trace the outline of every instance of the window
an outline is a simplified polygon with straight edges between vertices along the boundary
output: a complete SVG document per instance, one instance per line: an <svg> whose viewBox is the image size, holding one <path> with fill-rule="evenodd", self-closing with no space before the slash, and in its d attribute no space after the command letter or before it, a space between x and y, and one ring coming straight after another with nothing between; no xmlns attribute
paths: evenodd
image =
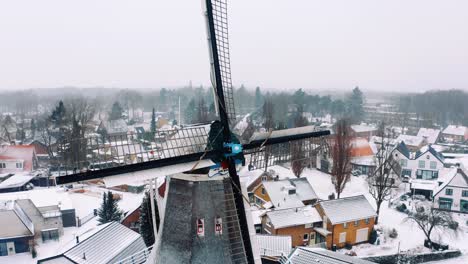
<svg viewBox="0 0 468 264"><path fill-rule="evenodd" d="M409 176L410 178L411 174L412 171L408 169L402 169L402 176Z"/></svg>
<svg viewBox="0 0 468 264"><path fill-rule="evenodd" d="M437 162L435 161L430 161L430 169L436 169L437 167Z"/></svg>
<svg viewBox="0 0 468 264"><path fill-rule="evenodd" d="M463 212L468 212L468 201L466 200L460 200L460 211Z"/></svg>
<svg viewBox="0 0 468 264"><path fill-rule="evenodd" d="M421 168L425 168L425 161L424 160L420 160L418 163L418 167Z"/></svg>
<svg viewBox="0 0 468 264"><path fill-rule="evenodd" d="M451 210L452 202L454 200L447 198L439 198L439 207L440 209L444 209Z"/></svg>
<svg viewBox="0 0 468 264"><path fill-rule="evenodd" d="M23 168L23 164L19 162L16 163L16 168L22 169Z"/></svg>
<svg viewBox="0 0 468 264"><path fill-rule="evenodd" d="M6 168L6 164L4 163L0 163L0 168Z"/></svg>
<svg viewBox="0 0 468 264"><path fill-rule="evenodd" d="M445 191L445 194L448 195L453 195L453 189L448 189L448 187Z"/></svg>
<svg viewBox="0 0 468 264"><path fill-rule="evenodd" d="M405 159L401 159L400 161L400 165L403 167L407 167L407 162L409 162Z"/></svg>
<svg viewBox="0 0 468 264"><path fill-rule="evenodd" d="M43 242L49 240L58 240L59 236L59 234L58 229L48 229L50 230L45 230L41 231L42 240Z"/></svg>
<svg viewBox="0 0 468 264"><path fill-rule="evenodd" d="M343 223L343 228L346 229L348 228L348 224L347 223Z"/></svg>
<svg viewBox="0 0 468 264"><path fill-rule="evenodd" d="M341 234L340 232L339 239L339 243L345 243L346 241L346 232L342 232Z"/></svg>
<svg viewBox="0 0 468 264"><path fill-rule="evenodd" d="M306 232L303 236L303 241L308 241L309 239L309 234L307 233Z"/></svg>
<svg viewBox="0 0 468 264"><path fill-rule="evenodd" d="M370 223L370 218L369 218L365 219L366 226L367 225Z"/></svg>
<svg viewBox="0 0 468 264"><path fill-rule="evenodd" d="M264 194L266 193L264 187L262 187L261 190L262 195L266 195Z"/></svg>
<svg viewBox="0 0 468 264"><path fill-rule="evenodd" d="M462 193L462 197L468 197L468 190L463 190Z"/></svg>
<svg viewBox="0 0 468 264"><path fill-rule="evenodd" d="M358 226L359 224L359 220L355 220L357 221L354 221L354 226Z"/></svg>
<svg viewBox="0 0 468 264"><path fill-rule="evenodd" d="M439 178L438 177L438 173L437 171L425 170L417 170L416 174L416 178L419 179L430 180Z"/></svg>

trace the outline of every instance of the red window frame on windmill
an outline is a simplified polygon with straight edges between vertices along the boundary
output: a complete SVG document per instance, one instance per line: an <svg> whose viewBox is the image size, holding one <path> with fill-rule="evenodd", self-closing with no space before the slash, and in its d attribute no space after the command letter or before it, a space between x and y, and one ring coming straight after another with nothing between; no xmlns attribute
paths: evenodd
<svg viewBox="0 0 468 264"><path fill-rule="evenodd" d="M204 236L205 231L204 224L204 220L202 217L201 219L197 219L197 224L196 222L197 228L197 235L200 236Z"/></svg>
<svg viewBox="0 0 468 264"><path fill-rule="evenodd" d="M222 235L222 218L220 217L216 217L215 220L215 234L220 235Z"/></svg>

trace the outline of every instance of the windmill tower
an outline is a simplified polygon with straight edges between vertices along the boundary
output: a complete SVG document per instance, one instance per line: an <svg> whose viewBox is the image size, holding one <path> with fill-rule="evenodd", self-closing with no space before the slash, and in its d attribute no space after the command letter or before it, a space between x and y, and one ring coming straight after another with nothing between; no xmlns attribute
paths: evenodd
<svg viewBox="0 0 468 264"><path fill-rule="evenodd" d="M125 136L84 138L68 138L61 142L59 151L61 160L59 164L64 170L63 175L57 178L57 184L62 184L97 179L103 179L106 185L116 185L128 182L148 180L168 175L165 205L163 216L155 246L148 261L152 263L255 263L245 206L247 202L235 167L245 164L244 156L250 155L249 169L261 169L278 163L294 161L291 152L300 148L305 152L300 159L309 159L313 152L313 138L329 135L329 131L321 131L312 126L259 133L255 133L247 142L240 142L232 132L236 119L231 78L227 18L227 0L203 0L204 5L210 54L211 79L219 120L207 125L199 125L166 131L157 131L144 136L143 139L131 134ZM220 175L214 176L208 171L223 171Z"/></svg>

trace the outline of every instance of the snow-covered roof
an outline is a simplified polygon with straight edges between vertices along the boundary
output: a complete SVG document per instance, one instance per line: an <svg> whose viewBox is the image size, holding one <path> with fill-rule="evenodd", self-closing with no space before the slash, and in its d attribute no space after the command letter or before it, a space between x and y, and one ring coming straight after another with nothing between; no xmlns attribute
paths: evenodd
<svg viewBox="0 0 468 264"><path fill-rule="evenodd" d="M375 157L373 156L366 156L362 157L355 157L351 158L351 164L366 166L374 166L376 165L375 161Z"/></svg>
<svg viewBox="0 0 468 264"><path fill-rule="evenodd" d="M397 137L395 141L399 143L403 141L406 145L411 146L416 146L418 147L424 143L424 138L419 136L408 135L404 135L402 134Z"/></svg>
<svg viewBox="0 0 468 264"><path fill-rule="evenodd" d="M463 188L467 189L468 187L468 177L464 170L461 168L453 168L446 177L445 181L435 190L433 196L435 196L442 190L446 187L449 186L454 186Z"/></svg>
<svg viewBox="0 0 468 264"><path fill-rule="evenodd" d="M418 137L422 137L426 139L426 140L429 144L433 144L436 143L436 142L439 137L441 131L440 130L440 129L422 128L420 128L417 135Z"/></svg>
<svg viewBox="0 0 468 264"><path fill-rule="evenodd" d="M271 235L255 234L255 238L259 252L261 256L287 256L290 254L292 247L292 240L291 236L281 236Z"/></svg>
<svg viewBox="0 0 468 264"><path fill-rule="evenodd" d="M12 176L11 176L2 182L0 182L0 189L19 187L24 185L31 181L37 175L26 173L28 172L22 172L20 173L16 173Z"/></svg>
<svg viewBox="0 0 468 264"><path fill-rule="evenodd" d="M312 187L309 183L306 178L295 178L297 179L292 179L276 181L266 181L262 183L272 203L275 208L286 208L299 207L304 205L303 201L313 200L318 198L315 192Z"/></svg>
<svg viewBox="0 0 468 264"><path fill-rule="evenodd" d="M355 257L348 256L340 253L331 251L321 248L298 247L291 254L285 264L308 264L312 263L323 264L372 264L372 262Z"/></svg>
<svg viewBox="0 0 468 264"><path fill-rule="evenodd" d="M444 159L443 155L438 152L429 145L425 146L423 146L420 150L416 152L415 157L415 159L417 159L425 155L426 153L430 153L431 154L441 162L444 163Z"/></svg>
<svg viewBox="0 0 468 264"><path fill-rule="evenodd" d="M410 188L412 189L423 190L434 191L438 186L438 182L434 180L429 180L415 179L411 179L411 183Z"/></svg>
<svg viewBox="0 0 468 264"><path fill-rule="evenodd" d="M369 218L376 216L376 212L372 206L364 195L359 195L350 197L332 200L322 201L319 204L323 209L326 216L328 217L332 224L336 224Z"/></svg>
<svg viewBox="0 0 468 264"><path fill-rule="evenodd" d="M35 189L27 191L20 192L0 193L0 200L9 200L30 199L37 208L41 207L57 205L59 206L61 210L73 209L74 208L68 192L60 188L48 188L46 189Z"/></svg>
<svg viewBox="0 0 468 264"><path fill-rule="evenodd" d="M0 226L3 228L0 228L0 239L4 239L8 238L19 237L30 236L34 235L34 227L31 220L27 216L18 204L14 201L0 201Z"/></svg>
<svg viewBox="0 0 468 264"><path fill-rule="evenodd" d="M464 126L453 125L449 125L444 129L442 133L444 134L460 136L465 136L466 133L468 128Z"/></svg>
<svg viewBox="0 0 468 264"><path fill-rule="evenodd" d="M352 145L351 152L351 156L354 157L369 156L374 154L374 152L371 147L368 140L365 138L357 137L359 138L353 138L351 141L351 147Z"/></svg>
<svg viewBox="0 0 468 264"><path fill-rule="evenodd" d="M270 220L273 225L275 229L301 225L310 224L322 221L322 220L318 212L315 207L308 205L310 206L306 206L294 208L274 210L266 212L266 214Z"/></svg>
<svg viewBox="0 0 468 264"><path fill-rule="evenodd" d="M124 226L117 222L113 222L108 224L96 233L81 242L67 251L63 253L64 256L77 263L89 264L94 263L112 263L131 255L146 248L141 235Z"/></svg>
<svg viewBox="0 0 468 264"><path fill-rule="evenodd" d="M361 124L357 125L351 125L351 129L355 132L358 133L363 132L367 132L376 131L377 129L377 127L373 125Z"/></svg>
<svg viewBox="0 0 468 264"><path fill-rule="evenodd" d="M258 225L261 224L261 216L266 213L267 210L257 209L255 208L257 207L251 207L251 214L253 222L254 225Z"/></svg>

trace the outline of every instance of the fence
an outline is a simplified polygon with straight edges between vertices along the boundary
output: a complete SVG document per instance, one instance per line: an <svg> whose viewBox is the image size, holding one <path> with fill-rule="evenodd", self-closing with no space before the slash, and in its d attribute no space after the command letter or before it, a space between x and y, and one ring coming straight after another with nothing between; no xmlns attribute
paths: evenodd
<svg viewBox="0 0 468 264"><path fill-rule="evenodd" d="M97 211L95 208L91 213L82 218L77 217L77 226L80 227L91 220L95 217L97 216Z"/></svg>
<svg viewBox="0 0 468 264"><path fill-rule="evenodd" d="M150 247L144 249L130 256L116 262L113 264L141 264L145 263L149 256L153 247L154 246L150 246Z"/></svg>

